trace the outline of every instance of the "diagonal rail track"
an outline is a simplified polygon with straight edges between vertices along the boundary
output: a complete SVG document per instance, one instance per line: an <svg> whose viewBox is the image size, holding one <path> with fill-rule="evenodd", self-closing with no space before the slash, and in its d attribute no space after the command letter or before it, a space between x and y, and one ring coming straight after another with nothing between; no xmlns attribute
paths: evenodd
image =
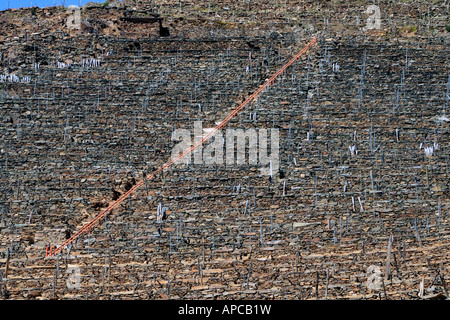
<svg viewBox="0 0 450 320"><path fill-rule="evenodd" d="M119 197L115 202L110 205L89 222L82 227L67 240L54 249L51 247L46 247L46 256L53 256L60 253L63 249L72 243L83 234L90 231L95 225L116 208L128 197L134 193L137 189L144 185L146 180L151 180L168 168L186 156L190 154L213 136L216 132L224 127L231 119L251 102L257 99L260 93L265 91L265 89L273 84L276 78L280 75L297 60L312 46L317 42L317 38L315 36L303 49L281 68L269 79L263 84L241 104L236 108L221 122L205 136L199 141L186 150L177 157L173 158L158 169L151 173L141 181L136 184L130 189Z"/></svg>

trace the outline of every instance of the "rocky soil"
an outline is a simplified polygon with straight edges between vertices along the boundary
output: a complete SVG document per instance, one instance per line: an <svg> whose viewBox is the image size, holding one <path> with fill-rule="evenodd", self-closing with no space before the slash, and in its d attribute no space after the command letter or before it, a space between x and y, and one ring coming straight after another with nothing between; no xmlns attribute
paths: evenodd
<svg viewBox="0 0 450 320"><path fill-rule="evenodd" d="M66 27L72 13L62 7L12 9L0 12L0 217L0 285L2 299L425 299L448 297L450 228L449 213L449 147L450 37L447 1L391 1L379 4L381 28L371 29L365 1L212 1L126 1L87 5L81 9L79 30ZM204 128L215 126L316 35L318 42L264 93L231 121L227 128L280 130L280 170L271 178L261 174L258 166L178 165L149 181L109 216L57 256L46 257L46 246L58 246L144 177L168 161L175 143L170 137L175 129L191 129L200 119ZM156 12L171 35L161 36L159 23L146 24L123 21L122 17L152 17ZM163 219L158 219L159 207L164 209Z"/></svg>

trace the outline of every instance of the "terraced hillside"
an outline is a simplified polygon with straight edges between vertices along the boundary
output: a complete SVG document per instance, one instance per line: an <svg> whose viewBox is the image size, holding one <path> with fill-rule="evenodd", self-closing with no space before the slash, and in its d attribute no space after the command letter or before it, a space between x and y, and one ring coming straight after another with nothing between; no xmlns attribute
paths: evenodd
<svg viewBox="0 0 450 320"><path fill-rule="evenodd" d="M400 1L388 8L402 11L381 29L362 32L356 24L341 28L321 18L325 11L346 15L352 22L360 7L331 6L327 3L282 1L276 5L261 1L260 6L233 6L228 2L204 2L162 6L128 2L119 6L82 8L88 18L80 30L56 29L67 17L63 8L36 9L30 23L27 16L31 8L0 13L6 31L0 44L0 73L6 77L0 82L1 188L0 249L2 299L412 299L447 296L449 242L449 136L448 113L450 85L449 38L438 15L428 18L433 29L422 27L409 34L401 22L414 8L419 14L410 19L427 20L421 2L411 3L403 13ZM316 35L318 42L222 130L239 129L251 130L278 129L280 169L271 177L262 175L257 165L192 164L174 166L142 186L99 224L58 254L46 257L46 248L60 245L149 173L167 163L177 142L171 139L173 131L186 128L197 139L194 127L200 120L204 128L212 128L225 117L311 40ZM144 15L148 10L159 11L172 35L160 38L157 25L144 26L118 20L123 15ZM313 27L292 22L294 7L311 19ZM446 2L439 2L430 8L445 10ZM53 32L37 32L37 24ZM201 13L206 21L192 18ZM6 76L17 75L17 82Z"/></svg>

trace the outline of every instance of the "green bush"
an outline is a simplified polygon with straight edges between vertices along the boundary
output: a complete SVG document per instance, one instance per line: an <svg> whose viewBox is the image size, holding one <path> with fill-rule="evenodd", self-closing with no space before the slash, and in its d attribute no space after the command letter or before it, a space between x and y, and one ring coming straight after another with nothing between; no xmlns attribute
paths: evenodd
<svg viewBox="0 0 450 320"><path fill-rule="evenodd" d="M450 32L450 25L446 25L445 30L448 32Z"/></svg>

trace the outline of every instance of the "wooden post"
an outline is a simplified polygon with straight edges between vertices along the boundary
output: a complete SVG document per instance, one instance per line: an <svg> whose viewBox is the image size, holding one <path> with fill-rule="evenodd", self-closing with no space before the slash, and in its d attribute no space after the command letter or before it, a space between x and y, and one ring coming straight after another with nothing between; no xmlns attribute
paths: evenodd
<svg viewBox="0 0 450 320"><path fill-rule="evenodd" d="M392 234L391 234L389 238L387 252L386 264L385 271L385 279L388 280L391 274L390 261L391 255L391 251L392 245L394 238Z"/></svg>
<svg viewBox="0 0 450 320"><path fill-rule="evenodd" d="M7 278L8 276L9 266L10 256L10 252L9 247L7 250L6 265L5 264L4 278Z"/></svg>
<svg viewBox="0 0 450 320"><path fill-rule="evenodd" d="M315 292L316 300L318 300L318 292L319 280L319 276L318 271L316 271L316 275L315 288Z"/></svg>

